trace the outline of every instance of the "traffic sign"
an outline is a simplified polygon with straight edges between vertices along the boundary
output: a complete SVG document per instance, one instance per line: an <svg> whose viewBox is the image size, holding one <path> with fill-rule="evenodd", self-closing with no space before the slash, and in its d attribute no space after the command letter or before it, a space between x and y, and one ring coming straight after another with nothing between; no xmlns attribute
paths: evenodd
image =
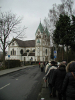
<svg viewBox="0 0 75 100"><path fill-rule="evenodd" d="M54 53L57 53L57 51L54 51Z"/></svg>
<svg viewBox="0 0 75 100"><path fill-rule="evenodd" d="M57 51L54 51L54 56L57 56Z"/></svg>
<svg viewBox="0 0 75 100"><path fill-rule="evenodd" d="M7 56L10 58L10 55Z"/></svg>
<svg viewBox="0 0 75 100"><path fill-rule="evenodd" d="M56 56L53 57L56 58Z"/></svg>

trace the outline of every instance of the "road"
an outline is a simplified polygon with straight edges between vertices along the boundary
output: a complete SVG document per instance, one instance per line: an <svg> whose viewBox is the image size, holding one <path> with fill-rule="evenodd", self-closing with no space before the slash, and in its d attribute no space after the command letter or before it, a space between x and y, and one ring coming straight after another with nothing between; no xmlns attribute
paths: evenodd
<svg viewBox="0 0 75 100"><path fill-rule="evenodd" d="M44 72L41 72L40 68L37 66L33 66L35 67L31 67L24 69L20 70L16 72L11 73L4 76L0 77L0 100L37 100L37 97L40 91L43 79L42 81L42 79L45 74Z"/></svg>

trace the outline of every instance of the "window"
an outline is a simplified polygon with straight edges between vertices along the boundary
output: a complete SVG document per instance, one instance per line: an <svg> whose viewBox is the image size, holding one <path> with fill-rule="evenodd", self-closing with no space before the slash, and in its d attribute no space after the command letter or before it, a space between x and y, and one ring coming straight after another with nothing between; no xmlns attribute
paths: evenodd
<svg viewBox="0 0 75 100"><path fill-rule="evenodd" d="M38 38L38 36L35 37Z"/></svg>
<svg viewBox="0 0 75 100"><path fill-rule="evenodd" d="M41 36L38 37L41 38Z"/></svg>
<svg viewBox="0 0 75 100"><path fill-rule="evenodd" d="M14 45L14 42L11 44Z"/></svg>
<svg viewBox="0 0 75 100"><path fill-rule="evenodd" d="M47 54L47 48L46 50L46 56Z"/></svg>
<svg viewBox="0 0 75 100"><path fill-rule="evenodd" d="M35 49L32 51L35 52Z"/></svg>
<svg viewBox="0 0 75 100"><path fill-rule="evenodd" d="M13 48L11 51L11 55L16 55L16 50L15 52Z"/></svg>
<svg viewBox="0 0 75 100"><path fill-rule="evenodd" d="M26 52L29 52L29 50L26 50Z"/></svg>
<svg viewBox="0 0 75 100"><path fill-rule="evenodd" d="M15 54L16 56L16 52L15 50Z"/></svg>
<svg viewBox="0 0 75 100"><path fill-rule="evenodd" d="M11 54L12 56L12 52L11 50Z"/></svg>
<svg viewBox="0 0 75 100"><path fill-rule="evenodd" d="M38 32L38 34L39 36L40 32Z"/></svg>
<svg viewBox="0 0 75 100"><path fill-rule="evenodd" d="M24 56L24 60L25 62L25 58Z"/></svg>

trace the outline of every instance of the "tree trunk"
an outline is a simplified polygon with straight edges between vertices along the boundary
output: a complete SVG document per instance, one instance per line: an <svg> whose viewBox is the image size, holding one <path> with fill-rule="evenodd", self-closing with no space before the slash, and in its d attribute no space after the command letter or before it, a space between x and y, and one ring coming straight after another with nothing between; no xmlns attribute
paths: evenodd
<svg viewBox="0 0 75 100"><path fill-rule="evenodd" d="M3 49L3 66L5 69L5 44L4 42Z"/></svg>
<svg viewBox="0 0 75 100"><path fill-rule="evenodd" d="M62 61L64 57L64 44L62 47Z"/></svg>

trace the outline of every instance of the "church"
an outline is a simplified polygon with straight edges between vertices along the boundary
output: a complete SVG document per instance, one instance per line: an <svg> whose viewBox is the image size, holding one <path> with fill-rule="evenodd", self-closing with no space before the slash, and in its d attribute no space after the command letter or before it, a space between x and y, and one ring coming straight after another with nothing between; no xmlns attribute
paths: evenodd
<svg viewBox="0 0 75 100"><path fill-rule="evenodd" d="M51 52L50 47L50 36L49 32L47 28L45 30L43 27L41 23L42 22L40 22L38 27L35 33L35 40L31 40L23 41L19 39L13 38L8 47L8 56L6 56L6 61L8 59L13 60L28 61L49 61L50 59Z"/></svg>

